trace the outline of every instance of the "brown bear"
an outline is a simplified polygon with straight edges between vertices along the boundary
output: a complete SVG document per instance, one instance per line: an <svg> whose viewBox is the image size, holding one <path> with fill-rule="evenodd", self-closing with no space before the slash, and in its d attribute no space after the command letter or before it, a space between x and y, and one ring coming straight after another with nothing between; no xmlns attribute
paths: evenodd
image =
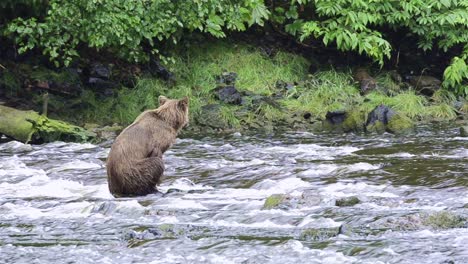
<svg viewBox="0 0 468 264"><path fill-rule="evenodd" d="M107 168L108 184L110 192L116 197L146 195L157 191L156 185L159 184L164 171L164 164L162 158L163 153L170 148L175 141L178 133L182 128L188 124L188 98L186 97L180 100L174 100L159 96L159 108L142 112L131 125L124 129L116 139L111 148L107 161Z"/></svg>

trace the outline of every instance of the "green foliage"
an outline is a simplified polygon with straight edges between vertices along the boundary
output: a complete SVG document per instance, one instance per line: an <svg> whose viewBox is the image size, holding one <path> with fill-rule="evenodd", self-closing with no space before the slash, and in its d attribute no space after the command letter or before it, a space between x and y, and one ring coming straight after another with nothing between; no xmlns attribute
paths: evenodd
<svg viewBox="0 0 468 264"><path fill-rule="evenodd" d="M393 31L409 31L409 34L417 38L417 47L425 51L433 49L435 46L445 51L456 46L465 45L465 50L460 56L453 59L451 66L445 70L445 83L447 87L453 89L461 94L468 94L468 85L460 85L463 80L468 81L468 70L466 65L468 53L468 2L464 0L447 0L443 1L435 0L424 1L420 0L399 1L385 0L379 1L335 0L292 0L288 8L274 8L272 15L272 21L284 27L284 30L302 41L310 41L321 40L325 46L329 46L333 43L339 50L348 51L352 50L371 57L382 66L385 58L389 58L392 46L386 36L389 28ZM282 6L290 1L278 1L275 6Z"/></svg>
<svg viewBox="0 0 468 264"><path fill-rule="evenodd" d="M35 17L28 19L18 18L9 24L6 33L13 34L22 52L38 47L58 65L61 61L67 66L78 54L78 45L83 44L96 49L107 49L116 53L122 57L135 62L146 60L148 56L143 47L148 46L153 54L158 54L160 42L169 40L176 43L184 30L192 31L197 30L208 33L216 37L225 37L224 29L231 30L246 30L246 24L262 24L269 13L261 0L232 1L228 0L184 1L158 0L150 1L142 0L136 1L116 0L104 1L96 0L92 1L70 0L50 0L46 18L42 22Z"/></svg>

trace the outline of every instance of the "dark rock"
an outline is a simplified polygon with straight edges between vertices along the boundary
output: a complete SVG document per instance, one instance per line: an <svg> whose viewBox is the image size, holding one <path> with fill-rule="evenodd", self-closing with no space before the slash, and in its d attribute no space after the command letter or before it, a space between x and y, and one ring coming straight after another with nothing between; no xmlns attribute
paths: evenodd
<svg viewBox="0 0 468 264"><path fill-rule="evenodd" d="M427 96L432 96L435 92L441 88L441 81L435 77L422 75L423 76L407 76L407 78L411 86L412 86L420 93Z"/></svg>
<svg viewBox="0 0 468 264"><path fill-rule="evenodd" d="M335 205L341 207L353 206L361 202L360 201L356 196L351 196L353 197L347 197L339 199L335 201Z"/></svg>
<svg viewBox="0 0 468 264"><path fill-rule="evenodd" d="M233 85L234 85L236 81L238 76L237 73L233 72L223 72L222 74L216 77L216 81L218 84Z"/></svg>
<svg viewBox="0 0 468 264"><path fill-rule="evenodd" d="M468 126L464 126L460 127L460 136L463 137L468 137Z"/></svg>
<svg viewBox="0 0 468 264"><path fill-rule="evenodd" d="M370 76L370 75L366 69L362 68L357 68L354 73L353 76L355 81L359 82L360 90L360 94L364 95L370 92L376 88L376 84L377 84L374 78Z"/></svg>
<svg viewBox="0 0 468 264"><path fill-rule="evenodd" d="M62 70L57 72L42 68L40 68L30 74L31 81L25 85L29 88L41 90L45 90L53 94L58 94L65 95L76 96L80 95L83 88L82 83L80 77L81 71L78 69L70 68Z"/></svg>
<svg viewBox="0 0 468 264"><path fill-rule="evenodd" d="M389 72L391 79L398 84L400 84L401 83L403 79L401 75L395 70L393 70Z"/></svg>
<svg viewBox="0 0 468 264"><path fill-rule="evenodd" d="M154 76L162 79L168 82L175 83L176 80L175 75L162 65L158 59L153 58L148 62L148 67L150 74Z"/></svg>
<svg viewBox="0 0 468 264"><path fill-rule="evenodd" d="M390 108L384 105L380 105L369 113L366 124L366 132L375 132L382 133L386 131L392 133L399 134L409 132L413 129L414 125L412 121L408 118L396 112Z"/></svg>
<svg viewBox="0 0 468 264"><path fill-rule="evenodd" d="M118 87L118 84L111 81L110 81L95 77L91 77L87 80L86 84L90 87L94 89L99 90L104 92L107 89L113 89Z"/></svg>
<svg viewBox="0 0 468 264"><path fill-rule="evenodd" d="M101 78L99 79L109 80L111 76L112 71L110 65L105 65L98 63L96 63L91 66L90 75L92 77Z"/></svg>
<svg viewBox="0 0 468 264"><path fill-rule="evenodd" d="M242 101L242 97L241 95L234 86L231 85L223 87L219 87L215 89L218 99L225 103L232 104L240 105Z"/></svg>
<svg viewBox="0 0 468 264"><path fill-rule="evenodd" d="M395 111L388 107L384 105L379 105L369 113L366 124L366 128L368 126L375 125L377 121L383 123L381 124L387 125L389 121L396 113Z"/></svg>
<svg viewBox="0 0 468 264"><path fill-rule="evenodd" d="M222 117L221 110L221 106L217 104L210 104L202 107L200 117L197 121L199 124L207 126L213 128L224 128L228 127L228 125L224 119Z"/></svg>
<svg viewBox="0 0 468 264"><path fill-rule="evenodd" d="M338 125L344 122L346 115L346 111L342 110L338 110L338 111L327 112L326 116L326 120L331 124L334 125Z"/></svg>

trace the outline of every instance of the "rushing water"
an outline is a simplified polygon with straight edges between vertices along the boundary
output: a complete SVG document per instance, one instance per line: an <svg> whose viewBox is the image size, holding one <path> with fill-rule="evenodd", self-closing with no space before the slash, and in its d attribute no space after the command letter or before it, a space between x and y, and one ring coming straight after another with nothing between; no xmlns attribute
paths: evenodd
<svg viewBox="0 0 468 264"><path fill-rule="evenodd" d="M288 133L272 136L247 136L236 134L223 137L211 137L179 140L165 155L166 176L160 188L162 193L136 198L113 198L107 188L105 161L110 146L56 142L37 146L11 142L0 144L0 263L331 263L468 263L468 172L468 140L456 136L456 131L432 129L405 137L397 137L388 134L376 136L338 135L316 135L308 133ZM459 226L431 225L428 219L442 212L459 219ZM273 209L263 209L266 198L274 194L286 194L289 202ZM336 206L336 200L356 196L361 202L351 206Z"/></svg>

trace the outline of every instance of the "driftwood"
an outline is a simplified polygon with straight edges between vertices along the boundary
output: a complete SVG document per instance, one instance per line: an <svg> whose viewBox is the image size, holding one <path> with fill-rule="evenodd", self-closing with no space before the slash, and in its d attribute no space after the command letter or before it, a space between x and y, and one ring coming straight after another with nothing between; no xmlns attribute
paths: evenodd
<svg viewBox="0 0 468 264"><path fill-rule="evenodd" d="M4 134L6 136L25 143L32 142L49 142L58 140L67 141L73 141L80 142L87 141L95 137L94 133L88 131L83 128L58 120L50 119L43 115L41 115L34 111L24 111L0 105L0 134Z"/></svg>

